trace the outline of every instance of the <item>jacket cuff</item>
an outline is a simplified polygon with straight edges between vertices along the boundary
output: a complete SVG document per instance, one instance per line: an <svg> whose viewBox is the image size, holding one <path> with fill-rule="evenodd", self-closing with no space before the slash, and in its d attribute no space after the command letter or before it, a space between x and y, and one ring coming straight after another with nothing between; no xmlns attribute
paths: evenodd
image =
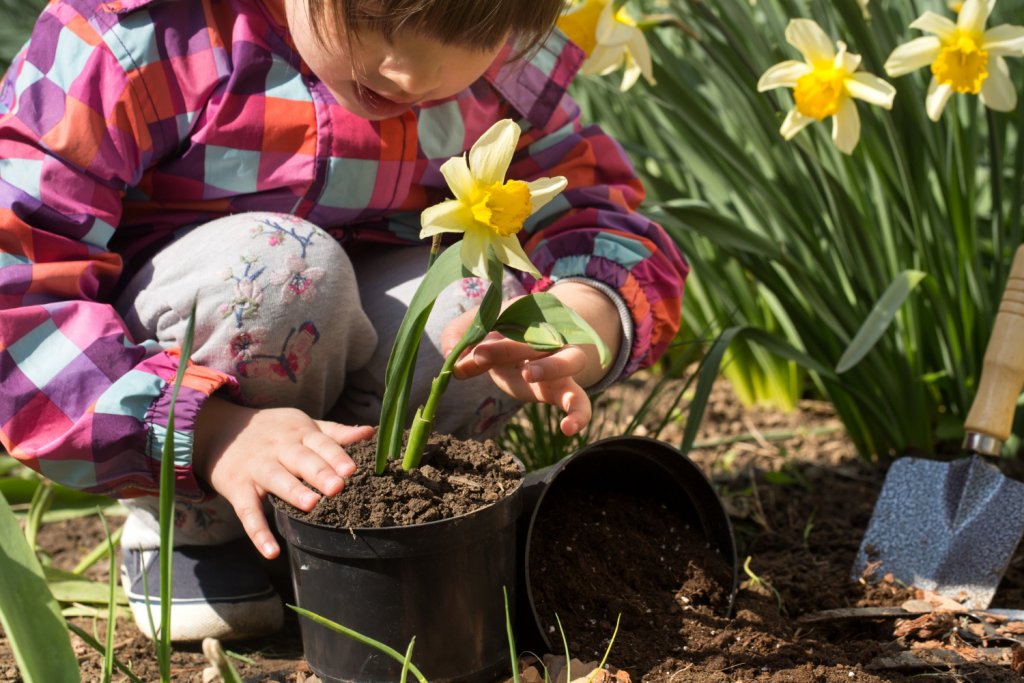
<svg viewBox="0 0 1024 683"><path fill-rule="evenodd" d="M634 324L630 310L624 299L617 290L602 281L585 277L572 276L557 279L557 283L570 282L578 282L596 289L606 295L613 303L617 310L622 328L622 341L618 353L605 375L595 384L586 388L588 394L595 395L606 389L620 378L631 356L635 335Z"/></svg>
<svg viewBox="0 0 1024 683"><path fill-rule="evenodd" d="M168 427L174 383L173 377L165 380L161 393L151 407L146 419L147 427L146 451L155 470L154 475L158 482L164 446L170 441L174 462L176 498L192 501L201 501L214 495L213 491L196 477L192 464L195 426L200 409L210 395L223 387L234 389L235 383L234 378L219 372L189 363L174 403L174 418L173 433Z"/></svg>

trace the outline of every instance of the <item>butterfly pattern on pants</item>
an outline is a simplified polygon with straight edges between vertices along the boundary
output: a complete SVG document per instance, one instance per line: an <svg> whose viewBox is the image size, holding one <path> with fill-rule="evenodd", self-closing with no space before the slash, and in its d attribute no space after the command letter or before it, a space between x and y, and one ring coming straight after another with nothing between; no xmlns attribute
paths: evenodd
<svg viewBox="0 0 1024 683"><path fill-rule="evenodd" d="M293 383L309 369L312 357L312 347L319 341L320 333L313 322L308 321L290 331L279 354L252 354L249 359L238 362L236 367L240 376L249 379L260 377L276 381L289 381Z"/></svg>

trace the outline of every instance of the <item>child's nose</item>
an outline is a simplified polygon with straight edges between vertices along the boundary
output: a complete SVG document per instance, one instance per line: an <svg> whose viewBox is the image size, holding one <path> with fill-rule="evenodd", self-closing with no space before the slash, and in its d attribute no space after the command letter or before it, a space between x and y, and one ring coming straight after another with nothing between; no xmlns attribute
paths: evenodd
<svg viewBox="0 0 1024 683"><path fill-rule="evenodd" d="M430 64L419 64L408 61L398 62L386 62L380 66L380 73L401 92L389 93L381 93L386 96L399 99L420 99L437 89L440 84L440 69Z"/></svg>

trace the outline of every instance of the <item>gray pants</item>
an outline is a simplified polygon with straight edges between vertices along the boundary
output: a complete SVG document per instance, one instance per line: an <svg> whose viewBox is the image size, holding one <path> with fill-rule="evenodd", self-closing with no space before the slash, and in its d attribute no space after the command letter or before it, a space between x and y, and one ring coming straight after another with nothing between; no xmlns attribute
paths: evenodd
<svg viewBox="0 0 1024 683"><path fill-rule="evenodd" d="M242 402L253 407L299 407L316 419L325 417L349 424L378 424L385 368L396 331L426 268L427 247L375 247L353 263L333 237L307 221L283 214L244 212L186 230L136 272L115 304L136 341L155 340L161 348L180 347L193 301L198 302L192 360L238 378ZM492 435L520 405L484 376L453 383L438 410L437 431L481 438ZM421 405L443 360L439 348L440 335L448 321L479 303L483 282L471 278L453 284L439 297L429 319L417 361L410 408ZM243 533L227 501L219 498L201 505L178 504L175 516L176 545L220 543ZM122 541L128 547L156 547L156 499L142 498L125 501L131 510ZM507 295L523 293L517 281L509 277L503 285Z"/></svg>

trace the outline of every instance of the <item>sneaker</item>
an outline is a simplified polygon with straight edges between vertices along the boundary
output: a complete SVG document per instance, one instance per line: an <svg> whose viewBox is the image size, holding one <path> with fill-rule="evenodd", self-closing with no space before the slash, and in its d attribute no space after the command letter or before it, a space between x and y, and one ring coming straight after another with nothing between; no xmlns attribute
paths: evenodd
<svg viewBox="0 0 1024 683"><path fill-rule="evenodd" d="M221 545L209 546L185 546L174 548L172 554L171 642L201 641L208 637L224 640L235 640L267 635L281 629L283 622L283 608L281 600L261 564L260 557L246 538ZM121 581L138 628L150 638L154 638L149 613L151 609L153 624L159 628L160 612L160 550L124 549L121 570Z"/></svg>

